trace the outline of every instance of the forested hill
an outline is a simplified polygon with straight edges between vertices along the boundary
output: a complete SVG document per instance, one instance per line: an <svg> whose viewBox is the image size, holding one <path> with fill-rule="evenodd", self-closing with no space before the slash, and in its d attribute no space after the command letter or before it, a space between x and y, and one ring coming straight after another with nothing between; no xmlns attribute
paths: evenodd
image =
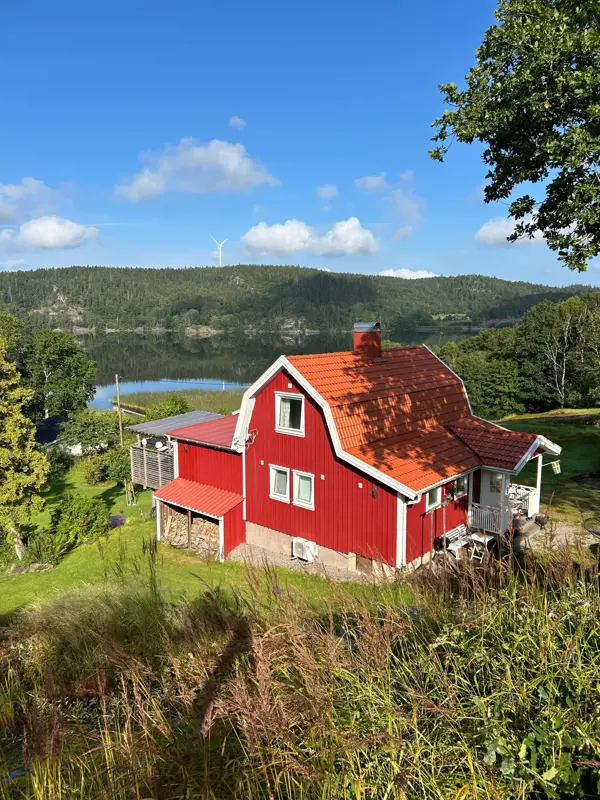
<svg viewBox="0 0 600 800"><path fill-rule="evenodd" d="M517 319L531 306L547 298L558 300L590 291L591 287L577 286L558 288L522 282L513 282L477 275L409 280L388 277L333 273L301 267L248 265L217 268L167 268L159 269L92 267L74 267L0 273L0 309L37 321L64 327L89 327L128 330L144 327L177 328L204 325L219 329L298 329L347 330L354 320L378 319L390 335L453 314L477 324Z"/></svg>

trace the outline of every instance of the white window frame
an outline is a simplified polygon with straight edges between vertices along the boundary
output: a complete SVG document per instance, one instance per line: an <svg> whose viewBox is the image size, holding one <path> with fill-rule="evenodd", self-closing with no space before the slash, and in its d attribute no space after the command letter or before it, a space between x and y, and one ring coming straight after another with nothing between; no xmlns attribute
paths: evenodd
<svg viewBox="0 0 600 800"><path fill-rule="evenodd" d="M277 465L269 465L269 494L270 498L278 501L290 504L290 469L288 468ZM275 476L276 471L286 472L287 480L286 487L287 491L285 496L274 492Z"/></svg>
<svg viewBox="0 0 600 800"><path fill-rule="evenodd" d="M490 493L498 494L502 494L502 487L503 473L495 471L490 471L489 476L489 489ZM499 481L499 488L496 486Z"/></svg>
<svg viewBox="0 0 600 800"><path fill-rule="evenodd" d="M462 498L468 494L470 475L464 475L458 476L455 482L455 493L454 498L457 499ZM458 481L464 479L465 483L464 491L458 491Z"/></svg>
<svg viewBox="0 0 600 800"><path fill-rule="evenodd" d="M438 486L428 491L426 495L426 511L428 512L437 508L441 506L442 498L442 487ZM432 503L430 503L430 495L435 491L437 499Z"/></svg>
<svg viewBox="0 0 600 800"><path fill-rule="evenodd" d="M293 473L293 505L310 510L314 510L315 506L315 485L314 474L305 472L304 471L294 470ZM310 478L312 487L311 496L311 501L309 502L303 501L298 498L298 493L299 477L303 477Z"/></svg>
<svg viewBox="0 0 600 800"><path fill-rule="evenodd" d="M305 437L305 399L304 394L283 392L275 392L275 428L276 432L301 437ZM301 400L301 425L299 429L286 428L280 427L279 423L280 417L280 408L282 399Z"/></svg>

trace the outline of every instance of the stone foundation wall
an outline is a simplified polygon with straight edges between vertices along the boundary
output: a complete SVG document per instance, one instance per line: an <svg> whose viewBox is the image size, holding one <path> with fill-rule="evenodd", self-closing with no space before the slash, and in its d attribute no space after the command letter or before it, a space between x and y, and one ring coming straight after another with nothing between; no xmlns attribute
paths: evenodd
<svg viewBox="0 0 600 800"><path fill-rule="evenodd" d="M213 521L199 516L193 516L191 526L190 549L202 557L211 558L217 558L219 553L219 524ZM170 523L168 515L163 525L163 533L161 538L166 542L175 547L188 548L188 528L187 513L181 513L170 509Z"/></svg>

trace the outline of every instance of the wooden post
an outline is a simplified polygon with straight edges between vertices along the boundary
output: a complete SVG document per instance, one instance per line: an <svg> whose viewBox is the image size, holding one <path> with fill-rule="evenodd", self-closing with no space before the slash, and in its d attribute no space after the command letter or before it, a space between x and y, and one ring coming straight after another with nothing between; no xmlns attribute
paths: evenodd
<svg viewBox="0 0 600 800"><path fill-rule="evenodd" d="M162 461L162 453L158 452L158 480L159 488L163 485L162 482L162 471L161 467Z"/></svg>
<svg viewBox="0 0 600 800"><path fill-rule="evenodd" d="M117 373L115 376L116 393L117 405L117 410L119 425L120 445L123 446L124 442L123 434L123 430L122 413L120 401L120 394L119 377Z"/></svg>
<svg viewBox="0 0 600 800"><path fill-rule="evenodd" d="M188 508L187 515L187 548L191 550L191 512Z"/></svg>
<svg viewBox="0 0 600 800"><path fill-rule="evenodd" d="M147 453L145 445L143 448L143 455L144 477L144 488L148 488L147 464Z"/></svg>

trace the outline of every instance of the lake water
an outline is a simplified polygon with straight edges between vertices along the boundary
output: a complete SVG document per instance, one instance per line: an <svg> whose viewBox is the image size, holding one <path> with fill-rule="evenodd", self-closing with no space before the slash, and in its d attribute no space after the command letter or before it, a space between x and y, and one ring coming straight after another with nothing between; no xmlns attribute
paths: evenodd
<svg viewBox="0 0 600 800"><path fill-rule="evenodd" d="M207 339L196 339L172 334L156 335L118 334L78 337L87 355L96 361L98 367L97 390L93 405L98 408L109 408L116 391L114 381L115 374L119 375L122 394L140 391L175 391L183 389L242 389L249 385L274 361L283 353L289 355L350 350L352 341L352 333L283 336L269 333L243 338L223 334ZM403 344L426 343L439 345L451 339L463 338L467 333L437 331L409 334Z"/></svg>

